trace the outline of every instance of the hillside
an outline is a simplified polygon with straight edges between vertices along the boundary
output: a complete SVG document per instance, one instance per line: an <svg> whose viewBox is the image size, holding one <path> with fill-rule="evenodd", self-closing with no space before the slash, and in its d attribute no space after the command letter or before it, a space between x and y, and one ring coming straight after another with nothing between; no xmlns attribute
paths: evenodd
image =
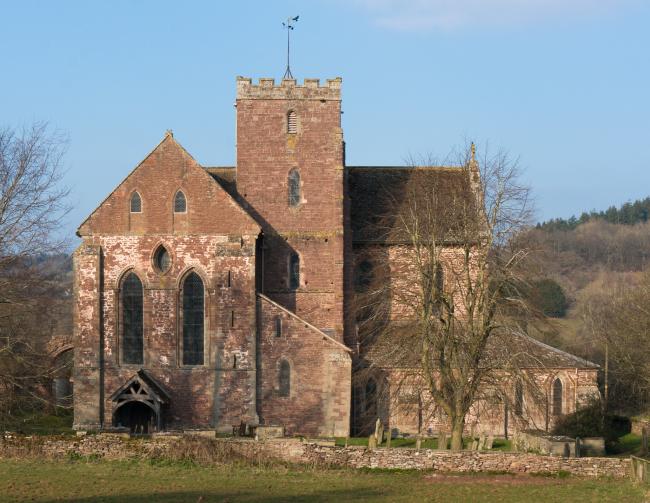
<svg viewBox="0 0 650 503"><path fill-rule="evenodd" d="M650 304L650 297L646 299L646 291L650 296L650 220L650 197L601 211L593 211L568 219L554 219L539 224L523 237L535 252L535 262L531 274L533 285L543 285L532 299L550 318L548 323L530 328L533 335L549 343L603 365L605 361L605 347L609 348L609 358L620 358L618 367L614 364L611 379L628 380L616 383L621 400L617 406L628 411L630 400L622 401L622 395L635 397L640 408L642 403L650 404L650 385L645 389L640 383L646 370L642 360L636 368L633 361L650 348L650 337L646 336L646 324L650 322L650 312L645 312L645 306ZM638 334L634 340L629 334ZM650 383L650 368L647 375Z"/></svg>

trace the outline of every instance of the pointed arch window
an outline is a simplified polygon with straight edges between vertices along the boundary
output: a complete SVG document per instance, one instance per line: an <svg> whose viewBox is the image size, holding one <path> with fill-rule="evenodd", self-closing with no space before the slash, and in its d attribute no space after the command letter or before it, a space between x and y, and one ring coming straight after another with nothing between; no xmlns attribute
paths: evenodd
<svg viewBox="0 0 650 503"><path fill-rule="evenodd" d="M279 369L278 382L279 386L278 388L279 396L284 397L290 397L291 377L291 370L289 362L283 359L280 363Z"/></svg>
<svg viewBox="0 0 650 503"><path fill-rule="evenodd" d="M295 290L299 288L300 284L300 258L297 252L291 252L289 259L289 289Z"/></svg>
<svg viewBox="0 0 650 503"><path fill-rule="evenodd" d="M559 416L563 414L563 385L562 381L558 378L556 378L553 384L552 393L552 414L555 416Z"/></svg>
<svg viewBox="0 0 650 503"><path fill-rule="evenodd" d="M288 175L288 203L290 207L295 207L300 204L301 196L300 183L301 185L300 173L298 169L292 169Z"/></svg>
<svg viewBox="0 0 650 503"><path fill-rule="evenodd" d="M297 132L297 115L295 111L292 110L288 112L287 117L287 133L292 134L298 133Z"/></svg>
<svg viewBox="0 0 650 503"><path fill-rule="evenodd" d="M122 347L122 361L126 364L143 364L143 288L142 283L135 273L129 273L124 279L120 291L121 299L121 307L122 321L121 325Z"/></svg>
<svg viewBox="0 0 650 503"><path fill-rule="evenodd" d="M142 211L142 202L140 194L136 191L131 195L130 204L130 212L133 213L141 213Z"/></svg>
<svg viewBox="0 0 650 503"><path fill-rule="evenodd" d="M186 195L180 190L176 192L174 199L174 213L186 213L187 209Z"/></svg>
<svg viewBox="0 0 650 503"><path fill-rule="evenodd" d="M521 380L517 380L515 384L514 395L514 411L515 415L520 416L523 414L523 385Z"/></svg>
<svg viewBox="0 0 650 503"><path fill-rule="evenodd" d="M202 280L198 274L191 272L184 280L182 288L182 357L183 365L203 365L204 361L204 313L205 309L204 302L204 285Z"/></svg>
<svg viewBox="0 0 650 503"><path fill-rule="evenodd" d="M370 377L366 383L365 390L365 412L370 416L376 415L377 407L377 384L374 378Z"/></svg>
<svg viewBox="0 0 650 503"><path fill-rule="evenodd" d="M361 261L357 267L355 281L355 290L358 292L364 292L368 290L372 283L374 278L374 269L373 265L371 261L366 259L366 260Z"/></svg>
<svg viewBox="0 0 650 503"><path fill-rule="evenodd" d="M440 263L439 265L439 262L436 266L435 271L435 286L438 291L442 293L444 289L444 271Z"/></svg>

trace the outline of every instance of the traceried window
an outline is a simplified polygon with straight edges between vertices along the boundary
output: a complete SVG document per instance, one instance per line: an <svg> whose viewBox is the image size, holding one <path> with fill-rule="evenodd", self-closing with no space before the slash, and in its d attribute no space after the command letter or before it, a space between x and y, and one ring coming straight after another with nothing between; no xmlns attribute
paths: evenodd
<svg viewBox="0 0 650 503"><path fill-rule="evenodd" d="M278 384L278 390L279 396L284 397L290 397L291 375L291 371L290 364L286 360L282 360L279 367Z"/></svg>
<svg viewBox="0 0 650 503"><path fill-rule="evenodd" d="M289 172L288 179L288 203L290 207L295 207L299 205L301 200L300 179L300 173L297 169L293 169Z"/></svg>
<svg viewBox="0 0 650 503"><path fill-rule="evenodd" d="M185 194L180 190L175 194L174 201L174 213L182 213L186 212L187 205L186 200Z"/></svg>
<svg viewBox="0 0 650 503"><path fill-rule="evenodd" d="M186 278L183 283L182 290L182 311L183 321L182 325L183 365L203 365L204 361L204 287L203 282L199 275L192 271Z"/></svg>
<svg viewBox="0 0 650 503"><path fill-rule="evenodd" d="M515 382L514 397L514 412L517 416L521 416L523 413L523 385L520 379Z"/></svg>
<svg viewBox="0 0 650 503"><path fill-rule="evenodd" d="M293 134L297 133L297 116L296 112L292 110L288 112L287 117L287 133L292 134Z"/></svg>
<svg viewBox="0 0 650 503"><path fill-rule="evenodd" d="M289 258L289 289L295 290L299 288L300 284L300 258L297 252L292 252Z"/></svg>
<svg viewBox="0 0 650 503"><path fill-rule="evenodd" d="M553 384L552 395L552 414L555 416L559 416L563 414L563 386L562 381L558 378L556 378Z"/></svg>
<svg viewBox="0 0 650 503"><path fill-rule="evenodd" d="M140 213L142 210L142 202L140 194L136 191L131 195L130 204L130 212L133 213Z"/></svg>
<svg viewBox="0 0 650 503"><path fill-rule="evenodd" d="M124 279L120 291L121 298L122 336L122 361L126 364L143 364L143 287L141 282L137 275L133 273L129 273Z"/></svg>
<svg viewBox="0 0 650 503"><path fill-rule="evenodd" d="M168 271L171 265L171 258L169 253L167 249L161 244L157 249L154 255L154 263L156 268L160 272L164 273Z"/></svg>

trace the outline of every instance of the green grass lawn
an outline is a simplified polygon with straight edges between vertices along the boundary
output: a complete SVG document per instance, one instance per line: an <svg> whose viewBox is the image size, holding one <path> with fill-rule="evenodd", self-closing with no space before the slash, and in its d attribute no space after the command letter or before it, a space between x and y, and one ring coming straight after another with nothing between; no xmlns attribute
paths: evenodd
<svg viewBox="0 0 650 503"><path fill-rule="evenodd" d="M415 448L416 444L416 439L412 437L410 438L397 438L391 440L391 447L398 448ZM501 439L494 439L493 448L492 450L501 451L511 451L511 440ZM348 446L368 446L368 437L350 437L348 440ZM421 447L429 449L437 449L437 438L423 438L422 440ZM345 446L346 439L342 437L338 437L335 442L337 446ZM469 448L472 441L471 437L463 439L464 448ZM380 447L386 447L386 442L383 442Z"/></svg>
<svg viewBox="0 0 650 503"><path fill-rule="evenodd" d="M604 479L592 480L587 479L501 475L440 475L410 471L333 470L294 468L257 468L232 465L216 467L201 467L176 464L153 464L144 462L72 461L64 462L0 461L0 501L67 502L94 502L123 503L153 501L161 503L182 502L330 502L388 501L393 502L536 502L643 502L646 491L626 481Z"/></svg>

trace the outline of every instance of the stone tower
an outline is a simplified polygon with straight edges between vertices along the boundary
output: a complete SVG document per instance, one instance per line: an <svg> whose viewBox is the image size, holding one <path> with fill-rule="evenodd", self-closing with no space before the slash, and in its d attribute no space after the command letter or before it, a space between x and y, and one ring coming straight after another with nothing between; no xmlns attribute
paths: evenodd
<svg viewBox="0 0 650 503"><path fill-rule="evenodd" d="M339 341L343 341L344 224L344 150L341 123L341 78L331 79L322 87L317 79L305 79L303 86L297 85L295 80L283 80L279 86L271 79L260 79L257 86L248 78L239 77L237 83L237 188L249 211L263 228L263 246L259 246L258 290Z"/></svg>

